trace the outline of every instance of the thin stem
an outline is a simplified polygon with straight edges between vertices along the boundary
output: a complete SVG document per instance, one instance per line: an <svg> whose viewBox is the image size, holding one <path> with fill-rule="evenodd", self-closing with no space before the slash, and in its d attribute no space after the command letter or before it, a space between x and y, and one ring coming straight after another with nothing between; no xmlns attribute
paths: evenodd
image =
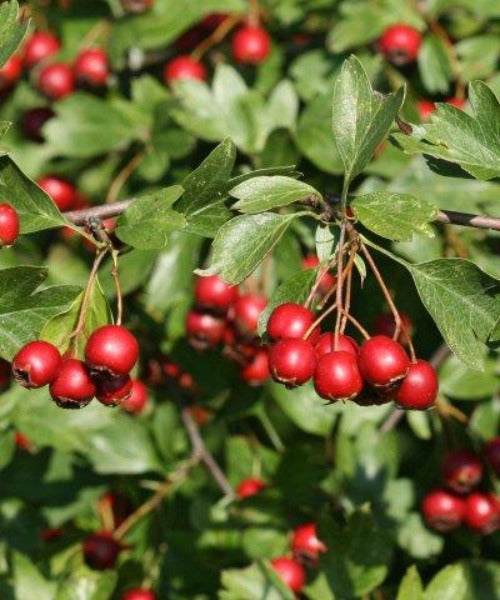
<svg viewBox="0 0 500 600"><path fill-rule="evenodd" d="M370 335L355 318L351 315L343 308L342 308L338 311L358 329L365 339L370 339Z"/></svg>
<svg viewBox="0 0 500 600"><path fill-rule="evenodd" d="M224 40L228 34L236 25L240 21L240 17L233 15L225 18L213 32L213 33L200 42L194 49L190 55L196 60L200 60L207 51Z"/></svg>
<svg viewBox="0 0 500 600"><path fill-rule="evenodd" d="M279 452L284 452L285 447L278 434L271 420L265 411L266 410L259 411L259 418L263 427L271 442L275 448Z"/></svg>
<svg viewBox="0 0 500 600"><path fill-rule="evenodd" d="M249 0L249 9L248 20L249 24L253 27L257 27L259 25L259 21L260 9L258 0Z"/></svg>
<svg viewBox="0 0 500 600"><path fill-rule="evenodd" d="M137 153L121 170L114 179L109 189L106 199L106 204L112 204L116 201L123 186L133 173L143 159L142 153Z"/></svg>
<svg viewBox="0 0 500 600"><path fill-rule="evenodd" d="M347 321L349 314L351 302L352 284L352 270L350 270L347 276L347 281L345 299L345 303L341 325L341 333L343 334L347 325Z"/></svg>
<svg viewBox="0 0 500 600"><path fill-rule="evenodd" d="M344 220L341 225L341 229L339 243L339 253L337 267L337 277L336 300L335 304L338 308L335 327L334 346L334 350L337 350L340 331L342 308L342 296L344 279L343 274L343 264L344 248L346 228L346 223Z"/></svg>
<svg viewBox="0 0 500 600"><path fill-rule="evenodd" d="M306 340L315 328L319 325L320 325L323 320L337 308L337 304L335 303L332 305L317 318L311 325L305 333L303 337Z"/></svg>
<svg viewBox="0 0 500 600"><path fill-rule="evenodd" d="M117 300L117 307L116 324L121 326L123 315L123 300L119 278L118 271L118 251L112 248L111 254L113 265L111 272L115 285Z"/></svg>
<svg viewBox="0 0 500 600"><path fill-rule="evenodd" d="M308 308L312 302L318 290L320 285L323 278L328 272L335 264L337 260L337 252L334 258L330 261L323 267L319 271L317 275L316 279L304 304L305 307ZM332 292L330 289L328 293ZM336 288L336 284L334 287Z"/></svg>

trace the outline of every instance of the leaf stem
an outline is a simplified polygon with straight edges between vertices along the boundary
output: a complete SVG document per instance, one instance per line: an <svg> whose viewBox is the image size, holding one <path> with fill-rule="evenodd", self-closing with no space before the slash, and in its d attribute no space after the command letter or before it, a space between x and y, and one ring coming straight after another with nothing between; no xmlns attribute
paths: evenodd
<svg viewBox="0 0 500 600"><path fill-rule="evenodd" d="M225 18L217 27L214 31L197 45L191 53L192 58L198 61L214 46L222 42L233 28L240 22L241 18L235 15L232 15Z"/></svg>
<svg viewBox="0 0 500 600"><path fill-rule="evenodd" d="M119 278L118 271L118 256L119 252L114 247L111 251L113 266L111 270L111 274L113 278L115 286L117 299L117 307L116 324L121 326L123 315L123 300Z"/></svg>

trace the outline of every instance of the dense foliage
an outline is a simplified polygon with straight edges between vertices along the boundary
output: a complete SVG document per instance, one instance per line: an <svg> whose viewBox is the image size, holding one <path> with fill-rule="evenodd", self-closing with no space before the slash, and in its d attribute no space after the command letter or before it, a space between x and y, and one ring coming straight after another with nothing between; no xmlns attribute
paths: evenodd
<svg viewBox="0 0 500 600"><path fill-rule="evenodd" d="M498 8L496 0L45 0L0 3L0 352L0 599L5 600L146 600L163 599L280 600L307 599L492 600L500 587L500 550L498 344L500 338L499 261L500 94Z"/></svg>

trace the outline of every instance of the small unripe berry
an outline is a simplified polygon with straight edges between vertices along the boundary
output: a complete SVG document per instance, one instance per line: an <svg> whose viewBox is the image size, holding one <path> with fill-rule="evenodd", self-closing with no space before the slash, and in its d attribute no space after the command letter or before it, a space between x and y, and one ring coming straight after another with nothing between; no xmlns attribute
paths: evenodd
<svg viewBox="0 0 500 600"><path fill-rule="evenodd" d="M322 333L318 340L314 345L315 355L317 359L318 359L325 354L330 353L336 350L350 353L355 357L357 357L359 350L359 346L353 338L349 336L341 334L338 336L337 347L335 349L335 334L330 332Z"/></svg>
<svg viewBox="0 0 500 600"><path fill-rule="evenodd" d="M266 483L262 480L258 478L254 478L250 477L242 480L238 485L235 490L236 494L239 498L245 498L250 497L256 495L267 487Z"/></svg>
<svg viewBox="0 0 500 600"><path fill-rule="evenodd" d="M75 201L76 191L73 185L65 179L57 176L45 176L38 179L37 183L52 199L61 212L69 210L73 207Z"/></svg>
<svg viewBox="0 0 500 600"><path fill-rule="evenodd" d="M27 68L30 69L36 65L59 51L61 47L60 41L52 34L44 32L34 32L27 41L24 48L24 62Z"/></svg>
<svg viewBox="0 0 500 600"><path fill-rule="evenodd" d="M484 456L487 462L493 470L497 476L500 476L500 437L497 436L484 444L482 450Z"/></svg>
<svg viewBox="0 0 500 600"><path fill-rule="evenodd" d="M370 385L383 387L391 385L404 377L408 372L410 365L409 359L401 345L387 336L378 335L367 340L361 345L359 353L359 368L363 377Z"/></svg>
<svg viewBox="0 0 500 600"><path fill-rule="evenodd" d="M255 386L263 385L270 377L268 353L267 349L259 349L251 360L247 364L243 366L240 372L242 378L248 385Z"/></svg>
<svg viewBox="0 0 500 600"><path fill-rule="evenodd" d="M254 294L243 294L235 301L231 308L229 315L233 322L235 328L240 335L250 337L256 335L258 327L259 317L266 307L268 302L266 297Z"/></svg>
<svg viewBox="0 0 500 600"><path fill-rule="evenodd" d="M30 139L37 142L43 142L44 140L42 133L42 129L46 122L54 116L54 112L48 107L36 107L26 111L23 116L22 121L22 126L25 136Z"/></svg>
<svg viewBox="0 0 500 600"><path fill-rule="evenodd" d="M313 376L316 365L316 361L312 344L307 340L299 338L283 338L270 347L269 354L269 366L272 377L277 381L284 384L289 387L293 387L301 385L308 381Z"/></svg>
<svg viewBox="0 0 500 600"><path fill-rule="evenodd" d="M232 38L232 56L236 63L255 65L262 63L268 57L271 47L271 40L266 30L258 26L244 26L239 29Z"/></svg>
<svg viewBox="0 0 500 600"><path fill-rule="evenodd" d="M31 342L22 347L15 356L12 362L12 370L13 376L17 383L27 388L37 388L42 387L52 382L58 374L62 363L62 359L58 349L51 343L39 340Z"/></svg>
<svg viewBox="0 0 500 600"><path fill-rule="evenodd" d="M96 387L93 382L86 364L80 360L74 359L66 359L63 362L55 378L50 384L50 393L52 398L57 405L62 408L77 409L82 408L88 404L96 394Z"/></svg>
<svg viewBox="0 0 500 600"><path fill-rule="evenodd" d="M343 351L336 351L323 355L317 362L316 369L314 375L314 386L319 396L330 401L354 399L363 390L363 381L358 366L357 359L352 353Z"/></svg>
<svg viewBox="0 0 500 600"><path fill-rule="evenodd" d="M120 543L114 538L111 532L107 531L99 531L88 536L83 543L83 550L85 563L90 567L97 570L101 570L110 569L114 567L122 547Z"/></svg>
<svg viewBox="0 0 500 600"><path fill-rule="evenodd" d="M23 65L22 60L18 55L12 55L4 64L0 69L0 90L7 90L13 86L18 81L22 74L22 69Z"/></svg>
<svg viewBox="0 0 500 600"><path fill-rule="evenodd" d="M398 66L404 65L412 62L417 58L420 47L422 41L420 32L411 26L404 24L397 24L386 29L379 41L379 46L380 50L389 61Z"/></svg>
<svg viewBox="0 0 500 600"><path fill-rule="evenodd" d="M464 523L474 532L481 535L486 535L492 533L498 529L500 525L500 501L492 495L476 492L469 495L465 501L465 506Z"/></svg>
<svg viewBox="0 0 500 600"><path fill-rule="evenodd" d="M227 283L217 275L206 277L198 277L195 287L195 298L197 306L201 309L212 311L218 314L225 315L239 295L238 288Z"/></svg>
<svg viewBox="0 0 500 600"><path fill-rule="evenodd" d="M129 375L112 375L107 372L99 373L99 376L94 378L97 390L96 393L96 399L102 404L106 406L117 406L129 399L132 393L132 381Z"/></svg>
<svg viewBox="0 0 500 600"><path fill-rule="evenodd" d="M105 325L94 331L88 338L85 348L85 359L90 368L94 371L108 371L112 373L125 375L129 373L134 366L138 358L139 350L138 344L136 338L124 327L120 325Z"/></svg>
<svg viewBox="0 0 500 600"><path fill-rule="evenodd" d="M278 557L270 561L271 566L285 584L293 591L297 593L300 593L305 584L306 578L306 574L302 565L292 558L286 557Z"/></svg>
<svg viewBox="0 0 500 600"><path fill-rule="evenodd" d="M131 413L140 413L145 407L148 401L149 397L148 389L144 383L138 379L134 379L132 382L132 387L130 396L124 400L121 405L123 409Z"/></svg>
<svg viewBox="0 0 500 600"><path fill-rule="evenodd" d="M72 70L70 66L63 63L54 63L41 69L38 75L37 86L39 91L50 100L59 100L73 93L75 88L75 84Z"/></svg>
<svg viewBox="0 0 500 600"><path fill-rule="evenodd" d="M317 538L316 525L313 523L307 523L294 529L292 540L292 549L294 556L308 558L306 559L317 560L320 553L326 552L327 548L325 544Z"/></svg>
<svg viewBox="0 0 500 600"><path fill-rule="evenodd" d="M443 463L443 475L446 485L455 492L463 494L467 493L481 481L483 470L482 464L476 455L466 450L456 450L458 451L449 452L446 456Z"/></svg>
<svg viewBox="0 0 500 600"><path fill-rule="evenodd" d="M428 525L439 532L446 532L456 528L461 524L465 513L465 504L461 497L456 496L445 490L437 489L428 493L423 500L422 505L422 510L424 518Z"/></svg>
<svg viewBox="0 0 500 600"><path fill-rule="evenodd" d="M14 207L7 203L0 203L0 247L12 245L18 238L20 229L20 223L18 214Z"/></svg>
<svg viewBox="0 0 500 600"><path fill-rule="evenodd" d="M190 344L198 350L202 350L215 347L222 341L225 325L225 321L208 313L192 310L186 315L186 333Z"/></svg>
<svg viewBox="0 0 500 600"><path fill-rule="evenodd" d="M407 374L394 390L391 390L391 395L397 404L403 408L417 410L425 410L434 404L439 388L439 382L434 367L429 363L419 359L415 363L411 363Z"/></svg>
<svg viewBox="0 0 500 600"><path fill-rule="evenodd" d="M151 590L141 589L134 589L127 592L121 596L121 600L157 600L156 596Z"/></svg>
<svg viewBox="0 0 500 600"><path fill-rule="evenodd" d="M315 321L315 316L313 312L299 304L289 302L277 306L270 315L267 325L267 335L271 341L277 341L284 338L302 338ZM308 338L313 345L319 336L319 329L315 328L310 334Z"/></svg>
<svg viewBox="0 0 500 600"><path fill-rule="evenodd" d="M97 48L82 50L78 55L73 66L73 72L77 84L82 86L97 87L105 86L109 76L108 56L104 50Z"/></svg>
<svg viewBox="0 0 500 600"><path fill-rule="evenodd" d="M207 76L205 66L195 59L188 55L182 55L173 59L165 65L164 70L163 77L165 84L170 84L175 81L187 79L191 79L205 81Z"/></svg>

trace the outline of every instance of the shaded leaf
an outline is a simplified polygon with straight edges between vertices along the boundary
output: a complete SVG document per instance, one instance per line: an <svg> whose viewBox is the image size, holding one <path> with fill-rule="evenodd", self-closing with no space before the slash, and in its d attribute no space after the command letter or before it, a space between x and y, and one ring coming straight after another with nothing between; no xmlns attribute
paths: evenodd
<svg viewBox="0 0 500 600"><path fill-rule="evenodd" d="M0 67L2 67L8 59L19 47L28 29L29 20L24 17L20 18L19 3L15 0L1 2L0 9Z"/></svg>

